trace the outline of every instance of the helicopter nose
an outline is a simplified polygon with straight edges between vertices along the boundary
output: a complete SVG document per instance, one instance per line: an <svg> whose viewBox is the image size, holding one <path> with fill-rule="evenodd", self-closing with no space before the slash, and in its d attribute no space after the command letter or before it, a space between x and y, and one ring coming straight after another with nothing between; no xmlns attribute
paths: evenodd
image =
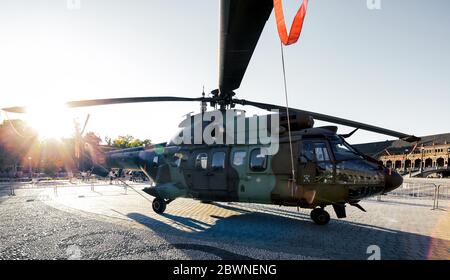
<svg viewBox="0 0 450 280"><path fill-rule="evenodd" d="M399 174L397 172L386 170L385 185L384 193L386 193L392 191L402 185L403 181L403 177Z"/></svg>

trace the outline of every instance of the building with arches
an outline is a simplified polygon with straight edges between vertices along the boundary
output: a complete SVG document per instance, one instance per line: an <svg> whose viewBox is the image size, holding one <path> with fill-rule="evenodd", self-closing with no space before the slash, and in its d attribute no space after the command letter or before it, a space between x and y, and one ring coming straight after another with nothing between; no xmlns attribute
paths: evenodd
<svg viewBox="0 0 450 280"><path fill-rule="evenodd" d="M410 143L400 140L378 142L355 145L358 150L379 160L387 167L391 167L397 171L403 173L427 170L436 169L448 174L450 171L450 133L445 134L433 135L421 137L421 141L417 143ZM444 171L448 169L448 173Z"/></svg>

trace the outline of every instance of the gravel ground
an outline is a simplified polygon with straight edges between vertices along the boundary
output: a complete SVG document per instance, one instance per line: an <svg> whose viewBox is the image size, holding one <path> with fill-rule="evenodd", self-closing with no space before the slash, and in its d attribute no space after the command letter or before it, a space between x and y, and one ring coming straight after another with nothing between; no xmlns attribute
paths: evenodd
<svg viewBox="0 0 450 280"><path fill-rule="evenodd" d="M221 245L213 241L199 242L195 239L178 236L171 236L169 232L156 232L136 223L128 222L121 219L116 219L66 208L61 205L57 209L48 205L48 198L42 195L41 191L31 190L16 190L16 196L10 197L0 191L0 214L0 259L160 259L198 259L219 260L254 259L251 257L223 249ZM302 258L300 256L285 254L277 254L283 259ZM249 254L257 258L266 252L257 250ZM232 247L232 250L239 252L238 248ZM65 210L60 210L61 206Z"/></svg>
<svg viewBox="0 0 450 280"><path fill-rule="evenodd" d="M378 202L374 200L363 202L369 213L364 213L352 207L348 209L348 219L338 221L331 212L333 220L326 226L317 226L310 221L308 210L265 205L233 203L202 204L194 200L180 199L168 205L166 213L161 216L152 212L149 203L136 193L129 192L125 196L122 191L98 188L95 193L88 189L59 189L57 198L51 189L21 189L16 191L16 196L7 196L7 188L0 188L0 259L368 259L368 246L375 245L381 249L381 259L449 259L450 235L447 227L450 223L448 211L430 211L427 201L393 200Z"/></svg>
<svg viewBox="0 0 450 280"><path fill-rule="evenodd" d="M40 201L31 201L20 203L4 203L0 205L1 215L0 229L1 233L0 240L0 259L63 259L72 258L95 259L148 258L152 259L185 258L183 253L160 238L156 238L143 230L132 230L124 226L92 219L89 219L52 208Z"/></svg>

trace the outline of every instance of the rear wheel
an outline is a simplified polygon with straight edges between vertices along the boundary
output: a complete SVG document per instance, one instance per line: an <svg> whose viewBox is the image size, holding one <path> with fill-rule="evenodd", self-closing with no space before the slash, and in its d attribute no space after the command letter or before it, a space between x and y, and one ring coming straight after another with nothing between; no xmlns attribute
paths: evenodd
<svg viewBox="0 0 450 280"><path fill-rule="evenodd" d="M161 214L165 211L167 203L166 202L164 199L158 197L154 199L152 203L152 207L155 212L159 214Z"/></svg>
<svg viewBox="0 0 450 280"><path fill-rule="evenodd" d="M317 224L320 225L326 225L330 220L330 216L328 212L321 208L317 208L313 210L312 210L310 215L312 220Z"/></svg>

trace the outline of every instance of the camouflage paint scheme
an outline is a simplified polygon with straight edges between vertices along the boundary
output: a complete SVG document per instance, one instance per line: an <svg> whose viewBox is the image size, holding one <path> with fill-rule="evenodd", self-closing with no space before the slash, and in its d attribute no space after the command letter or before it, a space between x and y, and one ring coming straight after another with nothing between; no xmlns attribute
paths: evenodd
<svg viewBox="0 0 450 280"><path fill-rule="evenodd" d="M302 120L299 126L295 127L296 121L291 124L296 130L292 131L292 143L295 171L295 183L292 179L291 161L288 135L281 122L279 132L279 151L273 155L266 155L266 168L256 170L251 168L251 155L253 151L268 146L259 143L253 144L247 125L246 144L234 144L230 145L220 144L211 145L201 144L186 144L176 145L171 142L156 145L148 149L138 148L115 151L107 154L106 165L111 168L142 170L157 184L153 187L145 188L146 193L170 201L179 197L185 197L208 201L230 201L286 205L310 208L349 203L356 203L362 198L379 194L387 190L385 180L386 170L381 164L362 155L348 160L337 160L330 146L330 138L334 141L344 141L336 132L336 127L312 128L312 124ZM305 143L320 143L329 154L326 161L300 160ZM212 161L214 153L222 153L225 157L223 168L213 168ZM201 158L207 154L206 168L201 167ZM247 123L252 118L245 118ZM194 128L199 123L193 123Z"/></svg>

